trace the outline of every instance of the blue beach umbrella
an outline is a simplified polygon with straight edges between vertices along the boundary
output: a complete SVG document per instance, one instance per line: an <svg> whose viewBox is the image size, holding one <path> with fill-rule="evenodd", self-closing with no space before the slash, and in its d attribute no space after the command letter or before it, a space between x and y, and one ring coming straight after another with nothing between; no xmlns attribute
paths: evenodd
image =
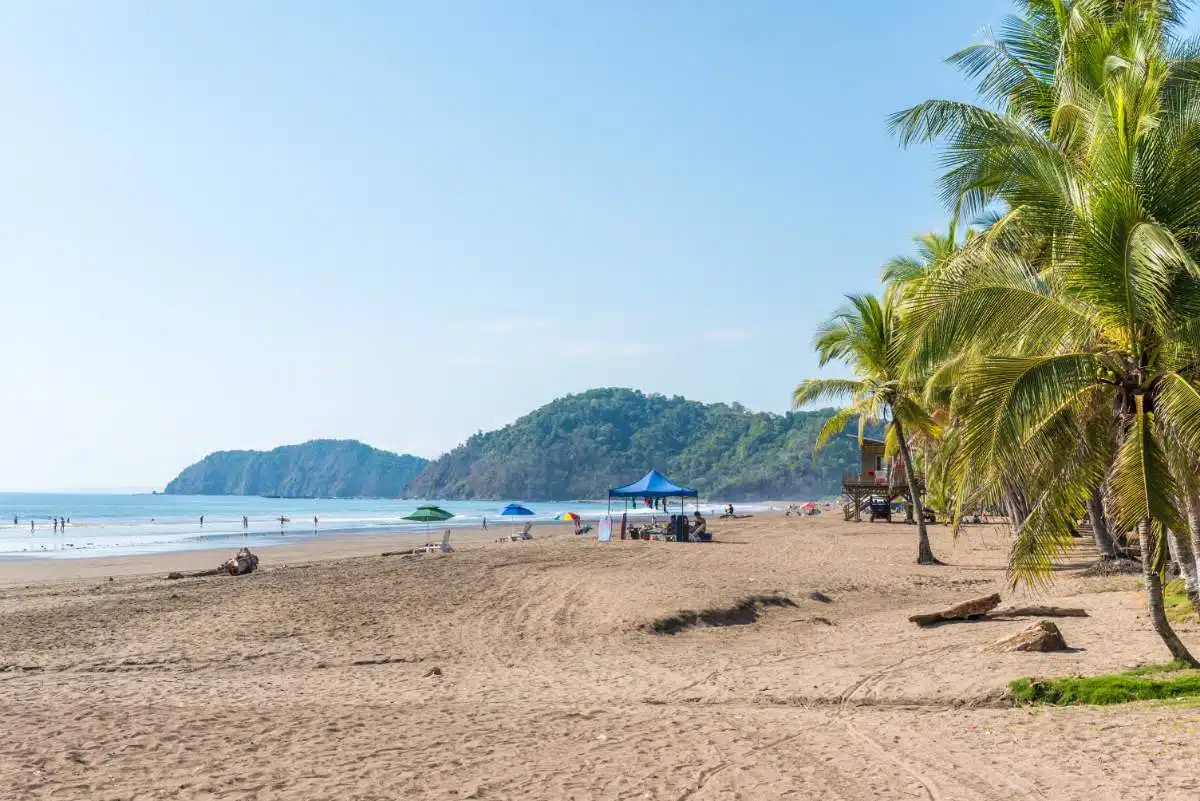
<svg viewBox="0 0 1200 801"><path fill-rule="evenodd" d="M516 517L517 516L533 516L535 513L527 507L517 503L511 503L502 510L500 514L502 516ZM512 529L515 533L515 521L512 522Z"/></svg>

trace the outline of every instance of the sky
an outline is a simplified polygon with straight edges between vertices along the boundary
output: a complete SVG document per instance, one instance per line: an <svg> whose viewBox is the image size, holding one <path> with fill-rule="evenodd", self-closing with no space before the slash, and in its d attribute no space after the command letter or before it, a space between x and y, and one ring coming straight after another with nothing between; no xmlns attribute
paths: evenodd
<svg viewBox="0 0 1200 801"><path fill-rule="evenodd" d="M613 0L592 3L542 0L153 1L29 2L7 2L0 37L0 304L0 490L42 490L161 487L184 467L216 449L272 447L320 437L360 439L374 446L431 457L567 393L613 385L782 412L797 381L817 373L811 333L848 292L875 290L881 263L909 249L912 235L945 227L946 213L935 197L935 153L900 149L886 131L887 115L930 97L969 97L969 87L942 60L1010 11L1009 1Z"/></svg>

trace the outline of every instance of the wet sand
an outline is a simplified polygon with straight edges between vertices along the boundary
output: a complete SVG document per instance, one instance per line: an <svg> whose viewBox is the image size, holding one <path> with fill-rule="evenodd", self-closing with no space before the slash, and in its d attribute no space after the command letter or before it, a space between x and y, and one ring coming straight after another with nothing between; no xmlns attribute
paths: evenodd
<svg viewBox="0 0 1200 801"><path fill-rule="evenodd" d="M719 543L704 545L626 541L597 546L551 526L537 529L535 542L470 545L502 532L455 537L458 553L414 558L367 556L413 542L410 537L313 541L261 551L263 569L253 576L164 581L165 571L210 567L230 552L0 564L0 706L7 732L0 744L0 798L141 799L856 799L1195 799L1200 715L1181 705L1141 704L1107 708L1013 709L1002 700L1007 681L1018 676L1105 672L1165 659L1131 579L1079 579L1071 573L1089 557L1085 550L1061 572L1053 594L1089 610L1092 617L1057 621L1073 651L1055 654L997 654L983 648L1029 621L988 621L917 630L906 616L1003 588L1006 533L996 526L974 527L956 543L938 526L933 541L947 568L917 567L913 526L845 523L827 514L817 518L711 521ZM727 608L754 594L782 594L797 605L766 610L758 620L655 636L642 626L685 609ZM1184 639L1200 647L1200 629L1182 627Z"/></svg>

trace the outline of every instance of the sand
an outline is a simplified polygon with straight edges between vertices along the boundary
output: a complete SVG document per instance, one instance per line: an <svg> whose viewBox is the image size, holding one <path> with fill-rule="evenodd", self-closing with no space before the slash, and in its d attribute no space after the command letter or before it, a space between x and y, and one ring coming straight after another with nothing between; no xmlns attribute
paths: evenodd
<svg viewBox="0 0 1200 801"><path fill-rule="evenodd" d="M555 529L538 529L535 542L479 545L420 559L347 555L388 543L357 540L262 550L263 570L249 577L164 581L165 570L208 566L225 554L0 565L0 798L7 799L841 799L1127 799L1199 798L1200 716L1184 705L1140 704L1106 708L1014 709L1001 699L1007 681L1018 676L1104 672L1165 659L1130 580L1074 578L1087 552L1061 572L1053 594L1088 609L1092 617L1057 621L1073 651L1054 654L997 654L981 648L1028 622L990 621L917 630L906 615L1003 588L1006 533L998 527L975 527L955 544L943 527L934 528L935 550L952 565L934 569L915 566L915 529L906 525L848 524L829 516L713 521L719 544L620 542L600 546ZM653 635L639 626L682 610L729 606L746 595L779 593L797 606L773 608L749 625L690 629L674 636ZM1200 629L1183 627L1183 638L1200 648ZM832 604L809 599L813 590L827 594Z"/></svg>

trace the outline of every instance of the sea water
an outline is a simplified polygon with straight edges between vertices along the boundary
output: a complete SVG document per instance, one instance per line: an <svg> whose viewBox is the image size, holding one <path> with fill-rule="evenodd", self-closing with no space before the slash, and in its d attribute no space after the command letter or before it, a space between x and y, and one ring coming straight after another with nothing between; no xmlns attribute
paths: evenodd
<svg viewBox="0 0 1200 801"><path fill-rule="evenodd" d="M0 558L40 557L73 558L123 554L141 554L242 546L266 547L301 538L346 535L408 534L423 537L429 529L480 527L486 517L490 528L503 530L515 524L550 522L566 511L576 512L586 521L599 520L610 507L603 501L524 503L534 516L499 517L501 511L510 501L441 501L374 499L283 499L248 496L189 496L142 494L86 494L0 493ZM444 522L427 525L403 520L419 506L432 502L456 516ZM719 513L724 504L700 502L700 509L706 514ZM72 521L56 534L52 519L56 517ZM752 512L767 508L756 505L738 505L738 511ZM655 512L640 506L630 513L644 517ZM612 508L617 515L626 510L621 501L614 501ZM678 509L678 499L671 502L672 511ZM695 508L689 499L687 512ZM243 515L249 524L243 529Z"/></svg>

